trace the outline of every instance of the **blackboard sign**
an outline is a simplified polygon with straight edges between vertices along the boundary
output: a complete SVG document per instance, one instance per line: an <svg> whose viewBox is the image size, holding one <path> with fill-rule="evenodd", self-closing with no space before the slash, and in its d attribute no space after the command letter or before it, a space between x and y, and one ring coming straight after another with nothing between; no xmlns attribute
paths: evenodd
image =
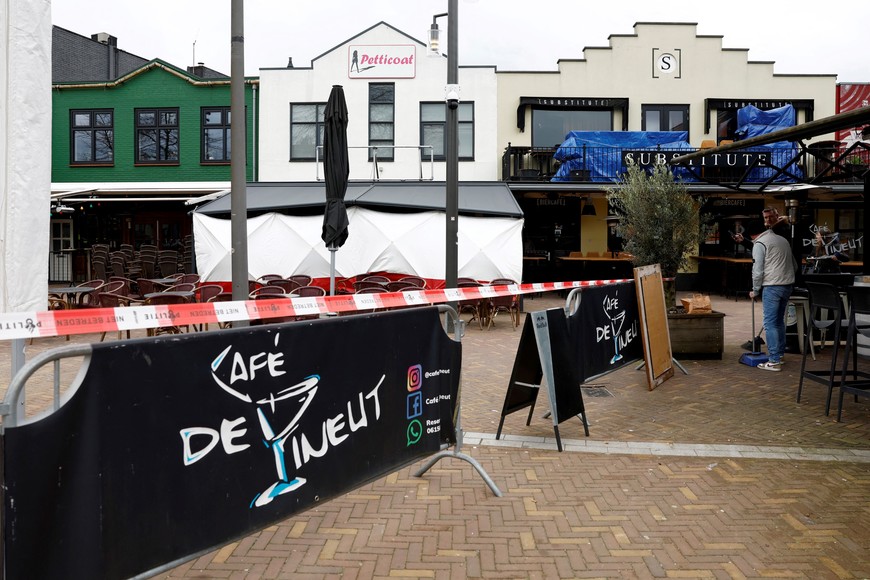
<svg viewBox="0 0 870 580"><path fill-rule="evenodd" d="M562 450L559 424L578 415L584 427L585 435L589 435L579 378L572 357L572 351L565 312L562 308L532 312L527 315L508 388L496 437L500 437L505 416L530 406L529 425L541 382L546 381L551 413L558 449Z"/></svg>
<svg viewBox="0 0 870 580"><path fill-rule="evenodd" d="M56 412L21 427L7 428L4 434L6 573L9 578L128 578L223 544L302 511L435 452L454 439L453 416L460 372L461 346L444 333L436 307L372 314L94 345L91 360L76 389Z"/></svg>

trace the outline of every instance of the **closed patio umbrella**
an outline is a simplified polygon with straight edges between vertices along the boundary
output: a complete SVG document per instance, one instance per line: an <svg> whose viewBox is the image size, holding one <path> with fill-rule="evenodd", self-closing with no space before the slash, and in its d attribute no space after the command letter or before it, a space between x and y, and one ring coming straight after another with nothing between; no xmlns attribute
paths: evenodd
<svg viewBox="0 0 870 580"><path fill-rule="evenodd" d="M344 200L347 188L349 173L349 165L347 145L347 129L348 119L346 102L342 85L333 85L325 108L324 163L324 170L326 197L326 205L321 237L331 253L330 268L330 296L335 294L335 251L345 243L348 236L348 218Z"/></svg>

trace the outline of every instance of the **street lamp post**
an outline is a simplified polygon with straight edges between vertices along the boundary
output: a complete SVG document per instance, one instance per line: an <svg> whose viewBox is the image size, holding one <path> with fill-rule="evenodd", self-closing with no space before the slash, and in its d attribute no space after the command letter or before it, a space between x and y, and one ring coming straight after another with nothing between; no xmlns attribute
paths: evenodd
<svg viewBox="0 0 870 580"><path fill-rule="evenodd" d="M458 73L458 27L457 23L458 0L448 0L448 13L435 15L429 32L427 50L427 55L440 57L439 42L439 33L436 18L448 16L448 67L445 97L447 107L446 116L445 145L446 175L446 198L445 285L448 289L457 287L458 269L458 116L459 96ZM452 457L463 460L472 465L495 495L500 498L502 493L479 463L473 458L462 452L463 434L461 424L461 400L457 399L456 404L454 428L456 439L453 451L443 450L430 458L414 475L420 477L442 458ZM455 320L447 315L448 326L457 325L452 329L459 338L462 333L462 321L456 313L456 302L450 304L454 312Z"/></svg>
<svg viewBox="0 0 870 580"><path fill-rule="evenodd" d="M445 135L446 195L445 285L448 288L456 288L458 273L458 115L459 95L458 72L458 0L448 0L448 12L435 15L430 29L427 53L431 56L440 56L440 32L436 22L437 18L447 16L448 24L447 84L445 91L445 99L447 105Z"/></svg>
<svg viewBox="0 0 870 580"><path fill-rule="evenodd" d="M231 227L232 249L232 296L234 300L244 300L248 297L247 212L246 183L246 131L244 73L244 0L232 0L231 7L231 120L232 126L231 139L233 155L231 161Z"/></svg>

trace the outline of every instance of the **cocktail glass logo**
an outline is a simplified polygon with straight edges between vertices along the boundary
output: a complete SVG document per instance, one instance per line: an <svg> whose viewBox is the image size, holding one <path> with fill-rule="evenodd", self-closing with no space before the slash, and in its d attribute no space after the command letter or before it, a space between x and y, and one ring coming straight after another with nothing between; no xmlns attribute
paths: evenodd
<svg viewBox="0 0 870 580"><path fill-rule="evenodd" d="M407 396L407 419L411 419L407 429L407 447L418 443L422 436L423 431L422 424L416 417L422 415L423 402L421 389L422 387L423 373L421 364L409 366L407 376L407 389L409 393Z"/></svg>

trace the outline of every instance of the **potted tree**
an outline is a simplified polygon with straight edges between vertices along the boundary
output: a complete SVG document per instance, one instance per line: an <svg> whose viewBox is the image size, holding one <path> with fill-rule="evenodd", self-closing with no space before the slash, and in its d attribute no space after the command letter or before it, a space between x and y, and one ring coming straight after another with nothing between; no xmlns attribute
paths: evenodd
<svg viewBox="0 0 870 580"><path fill-rule="evenodd" d="M624 243L624 250L631 255L634 266L659 264L662 271L672 347L674 355L717 355L721 358L724 339L723 313L715 312L708 314L687 314L677 306L675 279L678 271L687 265L690 253L697 248L703 232L702 224L708 221L699 213L704 200L693 198L683 184L675 179L667 164L657 164L648 171L638 165L630 163L615 187L607 189L607 198L619 220L617 230Z"/></svg>
<svg viewBox="0 0 870 580"><path fill-rule="evenodd" d="M631 255L635 267L659 263L663 277L670 280L665 284L666 300L669 307L676 305L675 286L674 280L678 271L687 265L690 252L698 247L701 234L701 218L699 214L702 201L694 199L683 184L677 181L666 164L657 164L648 172L634 163L629 163L627 172L622 175L616 186L607 189L607 199L618 218L617 232L623 240L625 251Z"/></svg>

